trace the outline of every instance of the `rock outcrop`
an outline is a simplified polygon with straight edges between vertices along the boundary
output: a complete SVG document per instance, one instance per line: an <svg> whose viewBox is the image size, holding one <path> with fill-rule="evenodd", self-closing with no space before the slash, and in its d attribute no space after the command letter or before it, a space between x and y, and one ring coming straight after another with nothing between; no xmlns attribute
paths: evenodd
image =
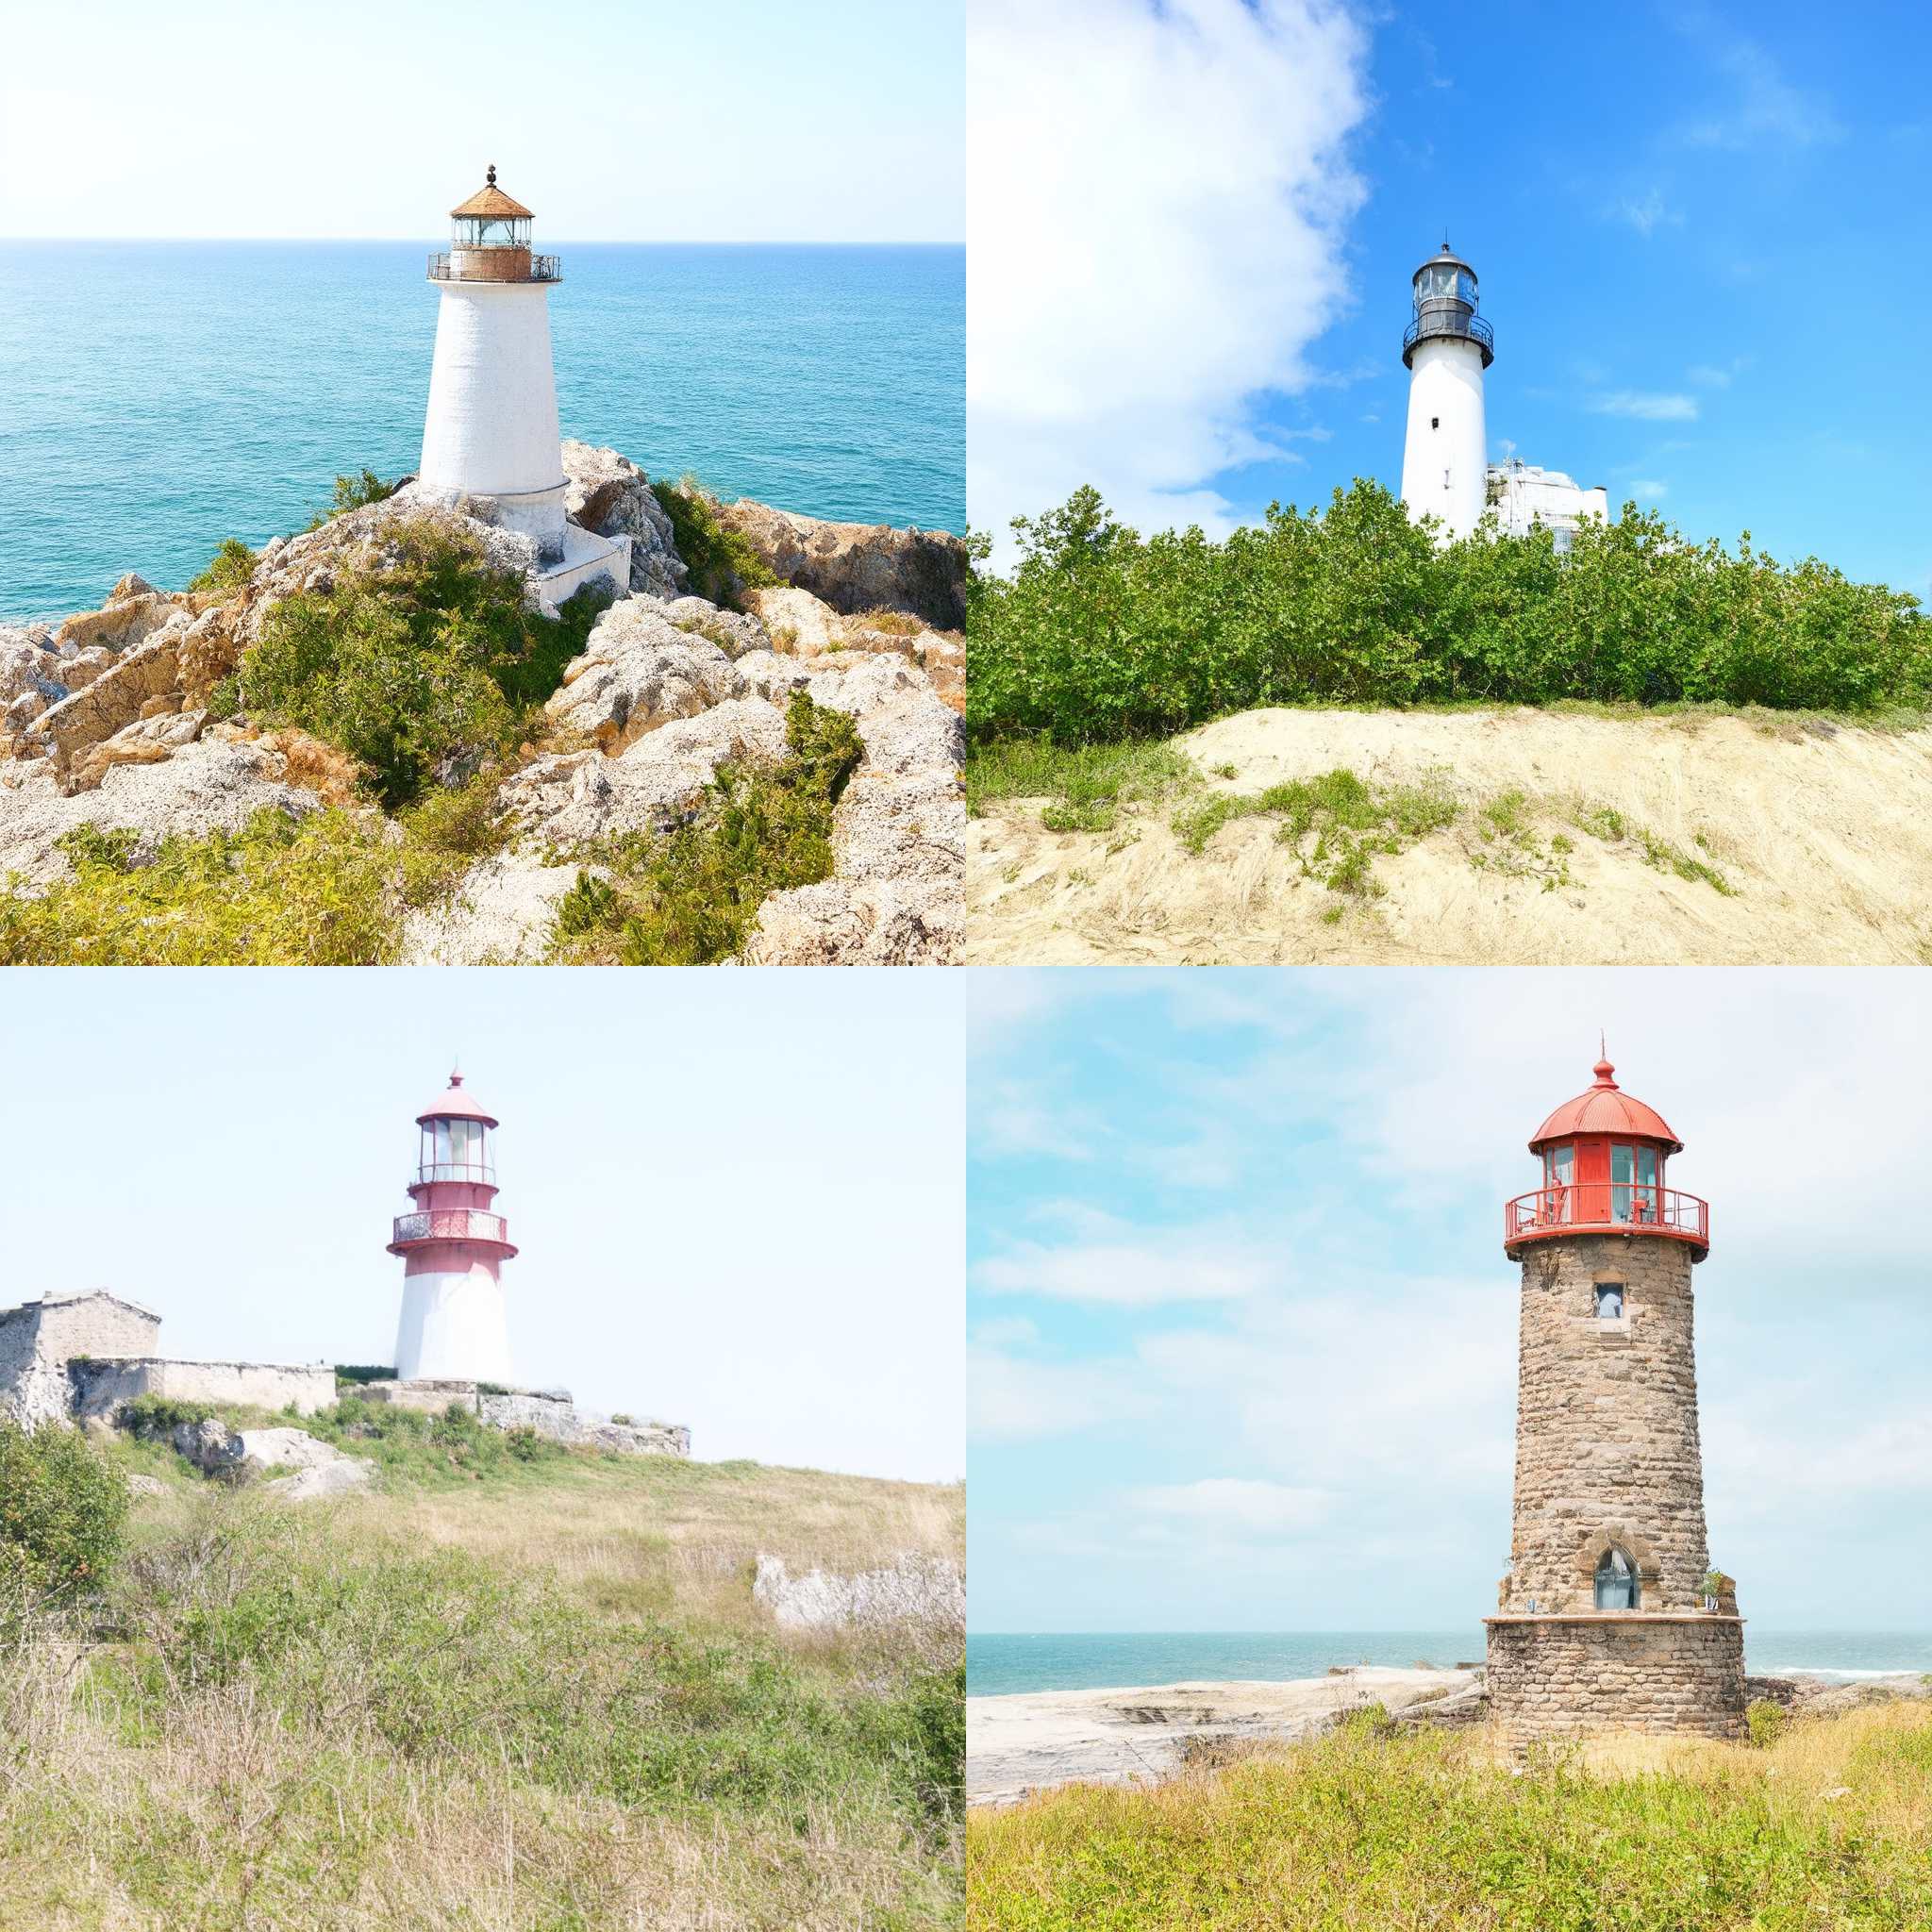
<svg viewBox="0 0 1932 1932"><path fill-rule="evenodd" d="M947 1558L904 1553L890 1566L848 1575L815 1568L803 1575L792 1577L783 1557L761 1554L757 1557L753 1600L769 1610L779 1627L822 1630L885 1627L910 1623L931 1623L964 1627L966 1609L965 1577L958 1564Z"/></svg>
<svg viewBox="0 0 1932 1932"><path fill-rule="evenodd" d="M810 591L786 585L747 591L744 600L780 650L812 663L879 654L900 656L924 672L940 697L963 714L965 692L965 644L962 637L931 628L918 620L875 610L858 617L844 617Z"/></svg>
<svg viewBox="0 0 1932 1932"><path fill-rule="evenodd" d="M876 609L902 611L943 632L963 627L968 564L964 541L945 533L820 520L743 500L715 506L718 522L744 536L768 568L786 584L807 590L841 613L856 614Z"/></svg>
<svg viewBox="0 0 1932 1932"><path fill-rule="evenodd" d="M643 470L615 451L567 439L562 444L562 461L567 483L566 514L582 527L608 538L628 534L632 539L629 590L666 601L684 594L690 574L676 553L670 519L658 502Z"/></svg>

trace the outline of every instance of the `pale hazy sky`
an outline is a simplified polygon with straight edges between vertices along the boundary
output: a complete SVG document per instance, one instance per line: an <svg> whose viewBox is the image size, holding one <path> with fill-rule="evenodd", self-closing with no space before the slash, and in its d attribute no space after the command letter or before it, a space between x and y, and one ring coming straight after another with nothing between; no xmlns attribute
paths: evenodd
<svg viewBox="0 0 1932 1932"><path fill-rule="evenodd" d="M498 1205L521 1251L505 1271L517 1381L568 1387L585 1406L690 1424L695 1454L940 1481L963 1475L963 974L904 972L148 971L12 973L8 1095L0 1107L0 1304L103 1285L160 1313L162 1352L178 1357L379 1362L391 1360L403 1263L384 1251L416 1158L415 1116L441 1092L458 1051L470 1087L498 1117Z"/></svg>
<svg viewBox="0 0 1932 1932"><path fill-rule="evenodd" d="M545 240L958 242L964 235L963 0L841 0L827 9L778 0L582 0L564 8L498 0L344 0L325 9L238 4L238 0L104 0L104 4L9 8L0 87L0 236L433 238L494 160L503 186L534 209Z"/></svg>

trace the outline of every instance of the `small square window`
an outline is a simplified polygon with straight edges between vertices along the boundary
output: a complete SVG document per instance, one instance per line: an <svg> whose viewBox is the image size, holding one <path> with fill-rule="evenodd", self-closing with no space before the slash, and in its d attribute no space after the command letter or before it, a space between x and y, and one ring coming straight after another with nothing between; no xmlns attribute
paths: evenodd
<svg viewBox="0 0 1932 1932"><path fill-rule="evenodd" d="M1624 1314L1624 1288L1623 1283L1604 1282L1595 1284L1595 1313L1599 1320L1621 1320Z"/></svg>
<svg viewBox="0 0 1932 1932"><path fill-rule="evenodd" d="M1440 417L1431 417L1431 430L1440 428Z"/></svg>

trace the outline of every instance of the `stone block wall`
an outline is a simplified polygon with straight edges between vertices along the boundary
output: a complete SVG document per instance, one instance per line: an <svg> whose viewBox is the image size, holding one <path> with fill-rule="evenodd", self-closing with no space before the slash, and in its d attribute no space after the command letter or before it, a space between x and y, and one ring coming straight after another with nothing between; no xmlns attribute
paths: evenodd
<svg viewBox="0 0 1932 1932"><path fill-rule="evenodd" d="M523 1426L567 1446L603 1448L624 1454L689 1456L690 1429L652 1420L640 1424L617 1424L582 1415L566 1391L486 1391L475 1382L422 1379L373 1382L355 1391L371 1401L440 1415L457 1402L490 1425L505 1429Z"/></svg>
<svg viewBox="0 0 1932 1932"><path fill-rule="evenodd" d="M1580 1235L1525 1244L1522 1254L1519 1402L1511 1572L1499 1607L1513 1613L1591 1610L1595 1566L1607 1542L1620 1543L1638 1564L1641 1611L1698 1609L1708 1565L1694 1366L1691 1250L1682 1241L1648 1236ZM1622 1284L1625 1313L1612 1322L1596 1317L1594 1289L1600 1281Z"/></svg>
<svg viewBox="0 0 1932 1932"><path fill-rule="evenodd" d="M52 1298L0 1310L0 1407L30 1429L47 1422L69 1420L72 1412L68 1363L73 1356L151 1349L158 1333L159 1317L99 1290L81 1295Z"/></svg>
<svg viewBox="0 0 1932 1932"><path fill-rule="evenodd" d="M1741 1619L1707 1614L1657 1615L1607 1612L1578 1617L1495 1618L1488 1621L1487 1689L1491 1714L1507 1741L1519 1746L1604 1730L1734 1738L1743 1734L1745 1704Z"/></svg>
<svg viewBox="0 0 1932 1932"><path fill-rule="evenodd" d="M334 1368L329 1365L289 1365L229 1361L191 1361L151 1357L93 1357L69 1360L66 1371L72 1391L70 1411L75 1418L108 1417L123 1405L147 1393L176 1401L279 1410L292 1404L298 1414L312 1414L336 1401Z"/></svg>

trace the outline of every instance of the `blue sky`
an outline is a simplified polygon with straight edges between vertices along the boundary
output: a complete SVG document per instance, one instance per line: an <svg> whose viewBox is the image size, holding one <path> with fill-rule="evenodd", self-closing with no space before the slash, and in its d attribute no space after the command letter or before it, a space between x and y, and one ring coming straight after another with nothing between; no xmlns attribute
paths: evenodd
<svg viewBox="0 0 1932 1932"><path fill-rule="evenodd" d="M446 210L480 183L488 160L552 241L958 242L963 232L963 0L843 0L830 12L780 0L581 0L550 8L510 0L340 0L325 11L233 0L105 0L89 8L10 8L0 87L0 236L423 238L444 232Z"/></svg>
<svg viewBox="0 0 1932 1932"><path fill-rule="evenodd" d="M1932 1599L1932 1428L1924 1396L1932 1316L1921 1218L1924 1137L1916 1070L1932 1042L1916 974L1775 971L1059 971L971 974L968 1265L972 1613L976 1630L1434 1629L1472 1624L1491 1606L1509 1546L1518 1272L1501 1253L1501 1204L1537 1184L1525 1140L1551 1108L1589 1085L1601 1024L1622 1085L1660 1109L1687 1142L1672 1183L1711 1201L1713 1251L1696 1274L1699 1369L1712 1559L1740 1578L1743 1610L1761 1628L1918 1628Z"/></svg>
<svg viewBox="0 0 1932 1932"><path fill-rule="evenodd" d="M1315 504L1359 474L1399 488L1407 377L1398 355L1412 270L1445 234L1477 269L1498 351L1486 386L1491 459L1513 453L1662 510L1694 538L1752 536L1780 558L1810 554L1925 596L1932 582L1919 263L1932 242L1932 120L1921 78L1932 55L1932 13L1919 5L1635 7L1545 13L1505 8L1324 7L1307 0L984 0L973 20L974 278L970 511L977 527L998 527L1091 476L1143 527L1199 518L1212 529L1259 516L1272 497ZM1074 139L1045 122L1049 102L1001 78L1060 36L1082 46L1091 113ZM1056 192L1025 193L1043 171Z"/></svg>
<svg viewBox="0 0 1932 1932"><path fill-rule="evenodd" d="M469 1086L498 1116L499 1203L521 1252L506 1268L511 1343L519 1382L569 1387L585 1406L689 1423L695 1454L941 1481L961 1475L962 975L901 973L163 971L15 971L8 1104L0 1109L0 1215L8 1231L0 1303L104 1285L162 1315L161 1348L172 1356L376 1362L391 1360L403 1263L384 1251L416 1158L414 1117L439 1094L459 1052Z"/></svg>

